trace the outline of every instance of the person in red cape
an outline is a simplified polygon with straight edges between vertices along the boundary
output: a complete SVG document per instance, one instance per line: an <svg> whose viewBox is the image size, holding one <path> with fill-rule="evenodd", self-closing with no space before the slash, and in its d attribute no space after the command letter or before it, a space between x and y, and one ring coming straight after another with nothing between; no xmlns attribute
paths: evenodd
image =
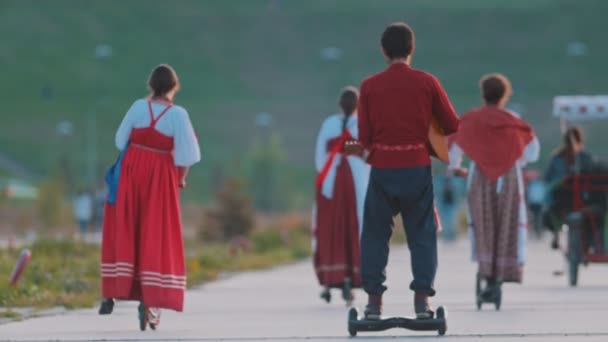
<svg viewBox="0 0 608 342"><path fill-rule="evenodd" d="M182 311L186 284L185 264L178 189L186 187L186 177L189 167L200 161L199 145L187 112L184 108L173 104L173 99L179 88L179 81L174 69L164 64L153 69L148 82L151 94L148 98L136 100L124 117L116 133L115 140L117 148L123 152L119 166L119 178L114 198L109 197L105 207L103 231L101 267L103 301L99 313L108 314L112 312L115 299L139 301L140 328L144 330L148 323L154 329L159 322L161 308Z"/></svg>
<svg viewBox="0 0 608 342"><path fill-rule="evenodd" d="M320 296L328 302L331 300L330 288L342 288L342 297L349 305L353 299L352 289L361 287L359 239L362 225L364 200L368 182L370 168L360 156L343 154L345 143L358 137L358 125L356 111L358 99L358 90L353 87L346 87L342 92L339 102L342 112L328 117L322 124L316 143L315 162L317 170L315 214L313 235L314 247L314 267L319 283L325 288Z"/></svg>
<svg viewBox="0 0 608 342"><path fill-rule="evenodd" d="M502 282L522 282L522 267L525 261L525 244L528 226L522 170L524 164L538 160L540 147L532 127L512 112L504 108L512 93L511 85L508 79L499 73L483 76L480 82L481 91L485 104L464 114L458 131L451 140L450 155L450 169L461 175L467 175L468 209L469 232L472 244L473 258L479 265L479 275L486 280L487 286L481 293L488 300L500 293ZM460 167L463 153L472 160L468 171Z"/></svg>

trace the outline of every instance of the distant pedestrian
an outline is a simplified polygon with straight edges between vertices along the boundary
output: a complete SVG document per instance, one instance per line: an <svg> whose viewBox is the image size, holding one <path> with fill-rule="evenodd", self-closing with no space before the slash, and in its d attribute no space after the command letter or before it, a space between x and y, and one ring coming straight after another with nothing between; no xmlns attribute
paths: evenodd
<svg viewBox="0 0 608 342"><path fill-rule="evenodd" d="M441 192L439 199L439 213L440 211L442 230L441 235L444 241L452 241L456 239L456 225L457 203L456 192L454 186L454 180L451 172L443 178Z"/></svg>
<svg viewBox="0 0 608 342"><path fill-rule="evenodd" d="M105 184L101 184L95 192L93 204L93 222L94 226L97 231L101 231L102 226L103 222L103 216L105 204L108 195L107 188Z"/></svg>
<svg viewBox="0 0 608 342"><path fill-rule="evenodd" d="M529 209L531 214L532 222L533 227L537 237L540 238L542 234L543 229L542 218L542 210L545 202L546 188L544 180L540 178L532 179L528 184L526 194Z"/></svg>
<svg viewBox="0 0 608 342"><path fill-rule="evenodd" d="M81 189L73 200L73 212L77 225L78 223L80 237L83 237L87 232L92 220L93 216L93 199L91 193L87 191L82 190Z"/></svg>

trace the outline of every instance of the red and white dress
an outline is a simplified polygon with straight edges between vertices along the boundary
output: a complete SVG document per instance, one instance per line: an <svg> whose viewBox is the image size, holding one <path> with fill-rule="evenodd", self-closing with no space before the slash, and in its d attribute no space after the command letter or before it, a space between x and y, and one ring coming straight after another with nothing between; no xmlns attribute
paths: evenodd
<svg viewBox="0 0 608 342"><path fill-rule="evenodd" d="M320 284L327 287L342 287L346 278L349 278L353 287L361 287L359 242L362 225L364 201L369 179L370 167L364 160L356 156L343 156L343 148L345 139L358 139L357 116L353 115L347 119L346 128L343 132L344 115L339 114L331 116L324 121L318 135L315 154L315 162L318 175L317 182L316 201L313 212L313 234L314 266Z"/></svg>
<svg viewBox="0 0 608 342"><path fill-rule="evenodd" d="M122 162L115 204L106 203L103 226L102 259L101 269L102 277L102 294L104 298L142 301L146 307L171 309L182 312L186 281L184 252L180 216L177 166L189 167L200 160L200 149L187 112L183 107L152 102L142 99L133 104L125 116L116 134L116 146L121 150L126 149Z"/></svg>

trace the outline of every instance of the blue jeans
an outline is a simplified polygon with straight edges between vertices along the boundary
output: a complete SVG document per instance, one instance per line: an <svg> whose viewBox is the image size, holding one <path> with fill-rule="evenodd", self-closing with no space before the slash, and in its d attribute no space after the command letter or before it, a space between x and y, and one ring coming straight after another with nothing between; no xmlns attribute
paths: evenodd
<svg viewBox="0 0 608 342"><path fill-rule="evenodd" d="M81 235L87 232L89 223L89 221L85 220L79 220L81 219L77 220L79 227L80 233Z"/></svg>
<svg viewBox="0 0 608 342"><path fill-rule="evenodd" d="M392 234L394 216L401 213L411 257L411 267L413 275L413 280L410 285L410 290L432 296L436 293L433 287L437 264L437 229L433 207L434 200L431 170L430 166L408 168L390 169L372 168L365 203L363 226L361 241L361 271L363 287L366 292L371 295L381 295L387 288L384 284L386 277L385 270L388 262L390 238Z"/></svg>
<svg viewBox="0 0 608 342"><path fill-rule="evenodd" d="M442 203L438 209L440 213L443 231L442 232L442 236L444 240L448 241L452 241L456 239L457 233L457 221L458 207L454 204L448 204Z"/></svg>

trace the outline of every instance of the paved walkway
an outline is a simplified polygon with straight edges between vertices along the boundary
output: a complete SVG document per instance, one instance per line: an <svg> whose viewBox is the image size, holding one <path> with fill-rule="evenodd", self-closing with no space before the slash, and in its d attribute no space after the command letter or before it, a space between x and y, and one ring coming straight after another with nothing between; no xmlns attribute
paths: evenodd
<svg viewBox="0 0 608 342"><path fill-rule="evenodd" d="M320 341L347 340L346 309L335 292L336 301L328 305L318 299L318 289L309 261L260 272L244 273L206 285L187 294L187 305L184 313L163 312L162 322L158 331L138 332L135 304L129 303L118 303L115 314L100 318L93 309L76 311L62 315L0 325L0 340L36 341L61 340L101 340L122 341L145 340L172 341L256 341L261 340L282 341L303 340ZM449 313L448 334L440 340L451 341L608 341L608 265L593 265L580 271L580 287L570 289L564 276L557 277L552 273L563 266L563 260L559 255L548 250L546 243L530 243L529 248L529 263L526 269L524 285L505 285L502 311L497 312L489 305L480 312L476 310L474 302L474 282L475 266L468 261L469 245L462 241L455 244L441 246L440 267L437 283L438 294L433 303L447 305ZM385 315L408 315L411 311L412 294L406 289L410 278L408 255L404 246L393 248L388 273L390 288L386 296ZM434 333L420 333L397 329L378 333L360 333L356 340L381 340L392 336L405 337L405 341L424 341L437 338ZM364 295L358 291L356 305L364 306Z"/></svg>

